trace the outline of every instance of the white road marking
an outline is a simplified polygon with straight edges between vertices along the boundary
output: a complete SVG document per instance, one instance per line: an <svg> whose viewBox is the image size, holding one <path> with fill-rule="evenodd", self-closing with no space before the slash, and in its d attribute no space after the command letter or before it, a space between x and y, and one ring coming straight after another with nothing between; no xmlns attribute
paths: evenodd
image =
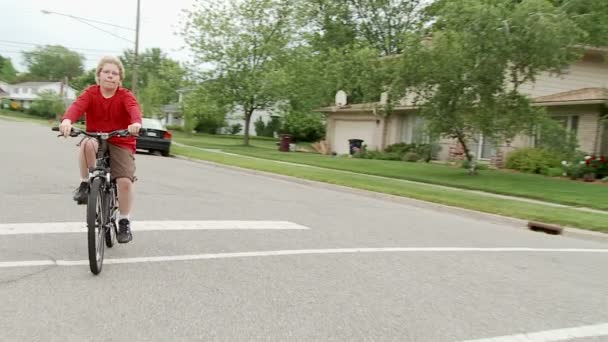
<svg viewBox="0 0 608 342"><path fill-rule="evenodd" d="M537 332L512 335L495 337L463 341L461 342L542 342L563 341L578 338L594 337L603 336L608 336L608 323L601 324L570 328L551 330Z"/></svg>
<svg viewBox="0 0 608 342"><path fill-rule="evenodd" d="M145 231L189 230L298 230L309 229L308 227L285 221L263 221L211 220L206 221L133 221L132 228L134 232ZM51 223L18 223L0 224L0 235L42 234L63 233L75 233L86 232L86 224L83 222L55 222Z"/></svg>
<svg viewBox="0 0 608 342"><path fill-rule="evenodd" d="M116 258L118 259L106 258L104 264L126 264L137 263L183 261L215 259L239 258L295 255L335 254L370 253L409 252L446 252L450 253L469 252L479 252L502 253L514 252L533 253L604 253L608 254L608 249L587 249L565 248L483 248L451 247L395 247L391 248L355 248L321 249L283 250L268 251L246 252L217 253L186 255L160 256L125 258ZM88 265L88 260L33 260L29 261L0 262L0 268L6 268L55 265L58 266L65 266Z"/></svg>

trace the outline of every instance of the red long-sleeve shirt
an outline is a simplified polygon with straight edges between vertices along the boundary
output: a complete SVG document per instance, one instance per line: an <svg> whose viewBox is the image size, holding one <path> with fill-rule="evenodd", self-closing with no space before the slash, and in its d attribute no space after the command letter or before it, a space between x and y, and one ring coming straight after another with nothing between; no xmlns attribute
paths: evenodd
<svg viewBox="0 0 608 342"><path fill-rule="evenodd" d="M99 85L94 85L87 88L68 109L62 119L69 119L73 124L86 112L86 130L89 132L109 132L121 129L126 129L131 123L142 123L142 115L138 102L131 92L125 88L119 87L111 98L103 98ZM136 145L136 137L112 137L108 141L117 146L128 149L135 153Z"/></svg>

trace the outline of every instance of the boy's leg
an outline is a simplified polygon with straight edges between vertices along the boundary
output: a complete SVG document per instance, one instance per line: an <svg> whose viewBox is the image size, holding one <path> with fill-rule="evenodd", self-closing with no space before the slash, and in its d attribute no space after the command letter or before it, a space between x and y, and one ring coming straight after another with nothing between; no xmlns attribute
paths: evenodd
<svg viewBox="0 0 608 342"><path fill-rule="evenodd" d="M110 165L112 178L116 180L118 193L119 217L118 219L119 229L117 238L119 243L125 243L131 241L132 237L130 226L130 219L129 215L133 204L133 183L135 179L135 163L134 156L130 150L125 149L109 144L110 160Z"/></svg>
<svg viewBox="0 0 608 342"><path fill-rule="evenodd" d="M85 138L80 145L80 148L78 154L79 166L81 182L79 186L74 193L74 200L79 204L86 204L88 195L88 171L90 167L94 167L96 162L96 156L98 148L98 143L96 139L89 138Z"/></svg>
<svg viewBox="0 0 608 342"><path fill-rule="evenodd" d="M79 155L79 162L81 181L88 181L88 171L90 167L94 167L96 162L96 156L98 149L98 143L96 139L90 138L85 138L82 142L80 146Z"/></svg>

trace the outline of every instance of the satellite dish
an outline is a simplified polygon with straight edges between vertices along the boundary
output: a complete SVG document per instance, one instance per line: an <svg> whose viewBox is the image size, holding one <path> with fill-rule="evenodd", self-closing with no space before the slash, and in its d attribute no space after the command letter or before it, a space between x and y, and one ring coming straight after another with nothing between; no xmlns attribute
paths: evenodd
<svg viewBox="0 0 608 342"><path fill-rule="evenodd" d="M335 101L335 105L339 107L345 106L347 103L347 93L342 90L341 90L336 93Z"/></svg>

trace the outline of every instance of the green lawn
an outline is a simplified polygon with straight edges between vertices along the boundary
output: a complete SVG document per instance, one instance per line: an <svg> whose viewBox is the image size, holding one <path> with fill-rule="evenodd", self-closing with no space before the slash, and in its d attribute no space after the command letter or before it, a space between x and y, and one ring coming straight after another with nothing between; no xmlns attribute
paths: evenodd
<svg viewBox="0 0 608 342"><path fill-rule="evenodd" d="M251 147L242 146L242 138L196 135L189 137L182 133L176 133L175 140L185 144L204 148L217 149L227 152L271 160L277 160L321 167L325 168L421 182L522 197L569 205L608 210L608 185L577 182L561 178L551 178L540 175L525 174L502 170L483 170L476 176L470 176L464 169L443 165L420 163L411 163L395 161L369 160L327 156L314 153L287 153L277 151L276 140L251 140Z"/></svg>
<svg viewBox="0 0 608 342"><path fill-rule="evenodd" d="M46 124L50 124L52 122L47 119L40 117L20 112L16 111L12 111L4 109L0 109L0 117L1 117L23 121L33 122Z"/></svg>
<svg viewBox="0 0 608 342"><path fill-rule="evenodd" d="M544 205L527 203L515 200L494 198L451 189L439 189L417 184L406 183L397 180L372 177L362 174L347 174L339 171L319 169L273 162L268 160L261 160L203 151L187 147L173 146L171 152L183 156L251 169L275 173L295 177L351 187L412 198L490 213L529 220L534 220L599 231L608 233L608 214L592 213L584 213L573 209L552 207Z"/></svg>

